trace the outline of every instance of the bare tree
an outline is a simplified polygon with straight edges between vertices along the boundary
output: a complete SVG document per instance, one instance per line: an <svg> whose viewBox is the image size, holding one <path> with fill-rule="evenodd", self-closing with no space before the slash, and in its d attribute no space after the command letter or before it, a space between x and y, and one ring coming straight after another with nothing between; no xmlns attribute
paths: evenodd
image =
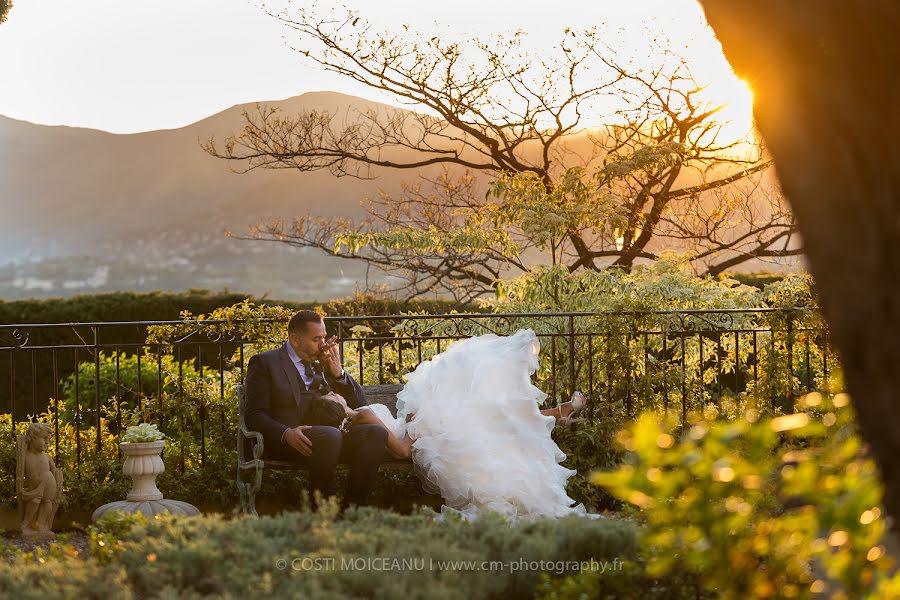
<svg viewBox="0 0 900 600"><path fill-rule="evenodd" d="M897 351L900 346L900 164L896 135L900 128L900 83L894 75L900 58L900 7L892 0L868 0L850 3L834 0L783 2L776 0L702 0L707 16L733 66L754 85L756 121L772 151L784 189L796 214L810 266L857 411L862 432L880 466L885 486L884 505L897 524L900 513L900 372L897 368Z"/></svg>
<svg viewBox="0 0 900 600"><path fill-rule="evenodd" d="M303 54L316 64L409 104L419 112L383 107L343 114L312 111L287 116L268 106L246 113L244 129L219 143L211 139L203 146L212 155L235 162L235 170L286 168L308 171L327 169L336 176L373 178L381 168L420 170L440 166L448 169L427 192L420 185L408 187L400 198L380 197L368 205L369 218L363 222L309 217L260 224L246 237L315 248L330 254L363 261L402 277L398 288L409 297L439 291L467 300L491 292L499 276L548 259L571 269L630 268L637 260L653 259L674 243L695 254L698 271L717 273L751 259L799 255L793 219L775 192L761 200L734 185L758 175L770 166L757 143L723 139L718 107L707 102L687 63L665 52L656 68L646 69L619 64L598 30L565 31L557 57L535 57L522 50L520 33L491 43L420 37L404 28L396 33L378 32L353 11L327 18L305 9L295 17L276 16L301 37ZM576 173L589 189L579 201L616 206L598 213L609 218L606 225L585 217L585 210L562 210L572 197L557 193L561 181ZM521 201L522 186L508 186L486 198L483 190L471 183L474 173L487 185L525 175L533 184L527 192L544 194L544 205L528 213L508 206ZM562 219L575 215L561 236L536 241L529 233L534 224L521 220L533 213L552 213ZM484 211L509 218L483 222ZM593 129L588 128L601 113L609 116ZM716 203L725 189L730 190L727 203ZM493 235L476 236L490 225Z"/></svg>
<svg viewBox="0 0 900 600"><path fill-rule="evenodd" d="M250 227L249 236L234 236L243 239L266 240L315 249L331 255L364 261L388 276L387 282L377 287L378 291L410 298L438 294L451 297L461 303L467 303L492 290L494 283L504 274L504 268L526 269L525 263L511 253L504 253L498 244L491 248L481 239L475 244L446 244L435 249L434 240L445 237L443 232L460 230L464 220L453 209L469 209L479 204L478 181L474 176L452 177L444 174L432 179L404 185L401 194L395 197L383 194L368 200L363 207L369 218L359 223L348 219L301 216L288 221L276 219ZM380 243L370 243L364 232L381 231ZM397 232L397 243L390 243L387 238L391 231ZM359 232L360 242L354 243L354 232ZM343 240L340 248L335 247Z"/></svg>

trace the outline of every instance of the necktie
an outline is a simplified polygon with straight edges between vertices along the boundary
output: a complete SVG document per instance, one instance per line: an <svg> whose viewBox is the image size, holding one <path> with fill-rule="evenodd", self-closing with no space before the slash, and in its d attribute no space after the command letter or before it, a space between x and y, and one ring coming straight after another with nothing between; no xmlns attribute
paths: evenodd
<svg viewBox="0 0 900 600"><path fill-rule="evenodd" d="M310 391L321 393L326 393L328 385L324 378L323 374L317 369L311 361L301 360L301 362L306 372L307 377L311 377L311 383L307 386Z"/></svg>

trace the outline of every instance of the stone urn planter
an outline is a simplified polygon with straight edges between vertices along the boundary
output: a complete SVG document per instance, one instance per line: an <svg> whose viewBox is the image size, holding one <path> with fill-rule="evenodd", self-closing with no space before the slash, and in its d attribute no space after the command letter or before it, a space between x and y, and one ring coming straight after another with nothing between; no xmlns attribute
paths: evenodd
<svg viewBox="0 0 900 600"><path fill-rule="evenodd" d="M166 470L161 455L162 451L165 446L165 440L158 441L121 443L120 448L125 458L123 469L124 474L130 476L133 481L132 490L126 495L126 500L132 502L139 502L163 499L163 495L156 486L156 477Z"/></svg>
<svg viewBox="0 0 900 600"><path fill-rule="evenodd" d="M93 523L109 511L115 511L125 513L140 513L149 517L167 512L174 515L192 516L199 515L200 511L192 505L181 501L166 499L157 487L155 478L166 470L161 454L165 446L165 439L145 442L120 442L120 448L125 458L122 472L132 478L132 489L127 495L125 501L118 501L106 504L95 510L92 516Z"/></svg>

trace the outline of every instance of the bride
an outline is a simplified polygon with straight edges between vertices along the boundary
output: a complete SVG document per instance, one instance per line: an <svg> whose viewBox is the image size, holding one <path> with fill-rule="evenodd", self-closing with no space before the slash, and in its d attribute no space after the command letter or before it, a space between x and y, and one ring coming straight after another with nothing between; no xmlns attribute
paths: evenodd
<svg viewBox="0 0 900 600"><path fill-rule="evenodd" d="M553 441L550 434L557 420L571 423L574 415L586 405L585 396L576 391L571 401L550 409L537 409L547 395L531 384L530 377L537 369L540 344L534 332L527 328L507 337L488 334L455 342L444 352L422 363L409 375L402 391L398 394L396 419L382 404L369 405L356 410L350 409L342 397L332 393L322 397L337 404L337 415L352 423L377 423L388 429L388 451L396 457L411 457L417 466L427 491L440 494L446 503L445 508L472 518L481 510L490 510L513 518L545 516L555 517L584 512L565 492L566 481L576 472L558 464L567 457Z"/></svg>

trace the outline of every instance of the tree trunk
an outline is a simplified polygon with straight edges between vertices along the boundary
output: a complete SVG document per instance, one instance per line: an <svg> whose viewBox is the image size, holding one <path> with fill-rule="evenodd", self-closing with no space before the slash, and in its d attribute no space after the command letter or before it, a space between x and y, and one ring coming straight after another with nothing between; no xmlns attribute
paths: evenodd
<svg viewBox="0 0 900 600"><path fill-rule="evenodd" d="M900 367L897 355L900 345L900 138L900 82L897 68L900 63L900 4L893 0L791 0L701 0L705 12L737 74L748 81L754 92L757 125L773 155L781 184L796 216L821 305L832 332L832 342L839 353L862 432L880 466L885 487L885 508L900 523Z"/></svg>

